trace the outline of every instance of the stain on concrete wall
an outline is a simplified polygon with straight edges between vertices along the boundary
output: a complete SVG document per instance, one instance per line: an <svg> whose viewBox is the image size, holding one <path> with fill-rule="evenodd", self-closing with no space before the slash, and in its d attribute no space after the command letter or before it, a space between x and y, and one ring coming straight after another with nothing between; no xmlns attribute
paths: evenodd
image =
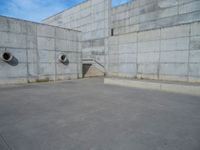
<svg viewBox="0 0 200 150"><path fill-rule="evenodd" d="M55 80L73 78L81 77L82 72L81 63L81 52L80 41L81 33L77 31L41 24L26 21L4 17L0 17L0 52L1 54L6 51L11 53L16 59L12 60L15 65L7 63L0 59L0 83L22 83ZM58 58L60 54L66 54L69 60L69 64L66 65L59 62Z"/></svg>

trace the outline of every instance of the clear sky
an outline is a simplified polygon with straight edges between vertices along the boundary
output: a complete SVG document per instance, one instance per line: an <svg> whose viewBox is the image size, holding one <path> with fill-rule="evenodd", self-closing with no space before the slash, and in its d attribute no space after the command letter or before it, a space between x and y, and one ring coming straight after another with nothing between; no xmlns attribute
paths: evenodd
<svg viewBox="0 0 200 150"><path fill-rule="evenodd" d="M32 21L36 21L38 22L46 18L67 8L69 8L81 2L86 1L84 0L0 0L0 15L14 17ZM115 6L119 4L122 4L128 1L129 0L113 0L113 6Z"/></svg>

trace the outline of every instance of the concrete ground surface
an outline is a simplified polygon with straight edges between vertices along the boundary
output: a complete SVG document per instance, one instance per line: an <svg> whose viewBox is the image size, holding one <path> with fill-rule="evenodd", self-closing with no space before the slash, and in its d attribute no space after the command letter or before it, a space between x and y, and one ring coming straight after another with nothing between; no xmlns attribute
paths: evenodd
<svg viewBox="0 0 200 150"><path fill-rule="evenodd" d="M103 84L103 79L92 78L92 79L73 80L60 83L45 83L25 85L0 87L0 150L200 150L200 97L171 93L122 87Z"/></svg>

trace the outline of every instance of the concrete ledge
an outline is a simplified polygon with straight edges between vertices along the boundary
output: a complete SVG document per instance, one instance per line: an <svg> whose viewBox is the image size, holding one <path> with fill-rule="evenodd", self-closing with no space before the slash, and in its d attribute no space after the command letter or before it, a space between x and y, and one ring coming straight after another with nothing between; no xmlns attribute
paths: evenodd
<svg viewBox="0 0 200 150"><path fill-rule="evenodd" d="M118 85L120 86L131 87L145 89L157 90L161 91L165 91L177 93L181 93L186 94L200 96L200 85L198 84L191 84L175 82L172 83L172 82L169 83L161 81L155 81L149 80L151 81L145 80L135 80L115 78L105 78L104 80L104 84Z"/></svg>

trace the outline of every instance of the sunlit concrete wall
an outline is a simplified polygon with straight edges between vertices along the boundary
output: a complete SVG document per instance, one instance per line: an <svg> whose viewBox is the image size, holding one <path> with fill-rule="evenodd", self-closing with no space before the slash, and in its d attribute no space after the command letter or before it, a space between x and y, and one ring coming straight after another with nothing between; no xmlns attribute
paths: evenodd
<svg viewBox="0 0 200 150"><path fill-rule="evenodd" d="M169 80L199 82L200 80L200 30L200 0L134 0L134 1L112 9L111 18L111 27L114 32L114 36L110 37L109 41L108 66L108 76L117 76L137 78L160 79Z"/></svg>
<svg viewBox="0 0 200 150"><path fill-rule="evenodd" d="M111 6L111 1L109 0L88 0L76 6L66 10L60 13L50 17L44 20L43 23L69 28L76 29L82 31L82 50L83 54L82 58L85 59L92 58L99 63L104 66L105 66L106 63L105 56L107 54L108 42L108 38L110 34L109 23L109 14Z"/></svg>
<svg viewBox="0 0 200 150"><path fill-rule="evenodd" d="M200 80L200 44L199 36L200 6L200 0L133 0L126 4L112 8L111 5L111 0L89 0L83 3L44 20L44 23L77 29L80 29L83 33L82 48L83 46L83 58L87 58L94 57L104 64L107 76L117 76L137 78L160 79L169 80L199 82ZM113 30L113 37L111 34L111 30Z"/></svg>
<svg viewBox="0 0 200 150"><path fill-rule="evenodd" d="M82 76L81 63L81 54L80 39L81 33L77 31L62 28L53 26L35 23L21 20L4 17L0 17L0 54L6 51L11 53L14 57L11 63L7 63L0 59L0 83L20 83L35 82L66 79L73 78L77 78ZM60 54L66 54L69 60L69 64L63 64L59 62L58 58Z"/></svg>

